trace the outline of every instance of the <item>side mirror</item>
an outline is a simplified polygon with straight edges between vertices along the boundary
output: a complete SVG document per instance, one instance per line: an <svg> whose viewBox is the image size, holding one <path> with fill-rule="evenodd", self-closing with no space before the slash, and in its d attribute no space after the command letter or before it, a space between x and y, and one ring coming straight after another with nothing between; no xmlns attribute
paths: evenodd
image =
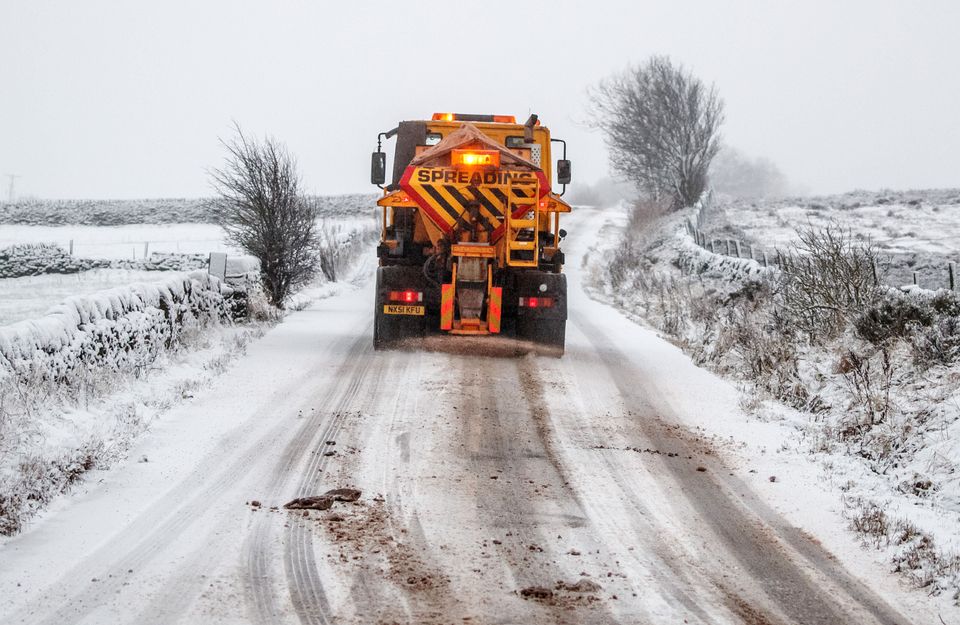
<svg viewBox="0 0 960 625"><path fill-rule="evenodd" d="M371 166L371 184L382 185L385 183L386 175L386 152L377 152L372 153Z"/></svg>
<svg viewBox="0 0 960 625"><path fill-rule="evenodd" d="M566 230L561 228L558 232L558 234L560 239L564 239L567 235L567 231Z"/></svg>
<svg viewBox="0 0 960 625"><path fill-rule="evenodd" d="M571 161L566 159L561 159L557 161L557 166L556 173L557 183L562 185L569 184L571 180Z"/></svg>

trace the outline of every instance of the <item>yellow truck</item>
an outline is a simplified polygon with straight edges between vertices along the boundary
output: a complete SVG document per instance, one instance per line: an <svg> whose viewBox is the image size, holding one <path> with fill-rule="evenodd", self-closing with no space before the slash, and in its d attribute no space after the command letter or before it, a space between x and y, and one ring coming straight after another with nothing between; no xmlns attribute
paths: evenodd
<svg viewBox="0 0 960 625"><path fill-rule="evenodd" d="M510 335L563 353L567 312L567 293L560 242L567 233L559 227L560 215L572 209L561 198L572 177L564 140L554 139L534 114L521 125L513 116L435 113L430 120L401 122L390 131L380 133L371 166L371 182L381 188L382 225L375 302L374 347L381 350L435 332L457 335ZM387 161L382 142L395 138L391 183L386 185ZM562 145L562 156L552 169L553 144ZM554 185L563 187L560 193L554 193Z"/></svg>

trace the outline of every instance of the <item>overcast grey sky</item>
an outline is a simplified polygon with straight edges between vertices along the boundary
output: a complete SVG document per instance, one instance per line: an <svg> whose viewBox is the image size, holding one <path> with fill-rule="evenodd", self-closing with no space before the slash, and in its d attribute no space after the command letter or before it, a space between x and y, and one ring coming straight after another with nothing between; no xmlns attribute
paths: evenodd
<svg viewBox="0 0 960 625"><path fill-rule="evenodd" d="M576 180L592 182L608 173L602 138L584 127L585 89L606 75L654 54L667 54L719 89L727 108L725 141L750 155L772 158L792 180L817 193L855 189L960 186L960 3L950 1L774 2L572 2L264 1L212 0L178 2L0 0L0 174L16 173L19 192L42 197L119 198L209 195L206 170L223 159L217 137L229 135L232 119L252 133L269 133L286 142L298 159L307 189L320 193L368 191L369 159L378 131L439 111L516 114L538 113L556 136L567 138Z"/></svg>

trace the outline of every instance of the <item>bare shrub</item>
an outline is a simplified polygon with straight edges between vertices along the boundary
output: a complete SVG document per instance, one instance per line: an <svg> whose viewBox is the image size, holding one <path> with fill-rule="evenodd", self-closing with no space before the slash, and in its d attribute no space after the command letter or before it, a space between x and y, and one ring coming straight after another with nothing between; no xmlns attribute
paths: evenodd
<svg viewBox="0 0 960 625"><path fill-rule="evenodd" d="M857 316L878 297L877 271L881 258L872 242L858 243L851 231L835 224L822 228L808 227L798 230L798 242L789 250L780 252L779 257L782 279L780 287L783 310L796 326L814 339L829 339L840 333L848 322Z"/></svg>
<svg viewBox="0 0 960 625"><path fill-rule="evenodd" d="M888 349L882 348L875 353L875 358L865 357L849 349L841 360L840 369L853 401L854 422L848 425L849 430L846 435L852 437L887 421L893 409L891 394L893 382L894 365Z"/></svg>
<svg viewBox="0 0 960 625"><path fill-rule="evenodd" d="M929 326L933 321L933 315L931 310L908 298L900 296L895 297L889 295L881 300L869 306L853 321L853 325L858 335L873 344L878 345L889 342L894 339L907 337L910 333L911 328L918 326Z"/></svg>
<svg viewBox="0 0 960 625"><path fill-rule="evenodd" d="M960 317L946 317L928 327L917 327L909 334L909 342L912 349L915 364L923 368L936 364L943 365L948 365L960 358Z"/></svg>
<svg viewBox="0 0 960 625"><path fill-rule="evenodd" d="M349 262L357 257L363 246L378 235L380 228L363 228L347 230L340 225L321 222L318 233L317 253L320 267L323 274L329 281L334 282L340 278L343 270L348 266Z"/></svg>
<svg viewBox="0 0 960 625"><path fill-rule="evenodd" d="M858 335L876 346L889 345L899 339L905 340L910 345L915 365L924 369L936 364L947 365L960 358L960 298L955 294L946 291L940 292L929 298L913 294L890 290L877 302L869 306L852 322Z"/></svg>
<svg viewBox="0 0 960 625"><path fill-rule="evenodd" d="M850 518L852 529L861 535L864 541L870 541L878 548L889 544L891 528L891 522L884 510L874 502L866 502L858 501L858 505Z"/></svg>
<svg viewBox="0 0 960 625"><path fill-rule="evenodd" d="M636 185L641 192L650 197L668 199L674 208L691 205L698 200L706 187L708 168L719 147L719 128L723 120L723 103L713 86L709 87L681 66L674 65L667 56L654 56L645 63L602 81L591 93L593 108L593 124L604 133L613 168Z"/></svg>
<svg viewBox="0 0 960 625"><path fill-rule="evenodd" d="M212 205L226 232L228 240L260 261L263 286L271 304L282 309L286 299L297 288L309 282L315 275L318 265L316 249L316 222L319 210L319 202L301 193L296 163L283 144L268 136L262 141L247 138L237 125L235 138L222 142L228 153L225 168L213 170L211 174L218 197Z"/></svg>

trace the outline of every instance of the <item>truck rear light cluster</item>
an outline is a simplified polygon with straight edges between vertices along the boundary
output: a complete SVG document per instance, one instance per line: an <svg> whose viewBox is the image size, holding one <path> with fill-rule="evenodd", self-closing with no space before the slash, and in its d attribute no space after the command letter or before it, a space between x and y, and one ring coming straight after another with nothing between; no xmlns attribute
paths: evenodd
<svg viewBox="0 0 960 625"><path fill-rule="evenodd" d="M548 308L553 306L554 302L553 298L545 297L521 297L519 300L519 306L529 308Z"/></svg>
<svg viewBox="0 0 960 625"><path fill-rule="evenodd" d="M407 291L390 291L388 295L389 301L404 303L408 303L423 302L423 293L415 291L409 290Z"/></svg>

